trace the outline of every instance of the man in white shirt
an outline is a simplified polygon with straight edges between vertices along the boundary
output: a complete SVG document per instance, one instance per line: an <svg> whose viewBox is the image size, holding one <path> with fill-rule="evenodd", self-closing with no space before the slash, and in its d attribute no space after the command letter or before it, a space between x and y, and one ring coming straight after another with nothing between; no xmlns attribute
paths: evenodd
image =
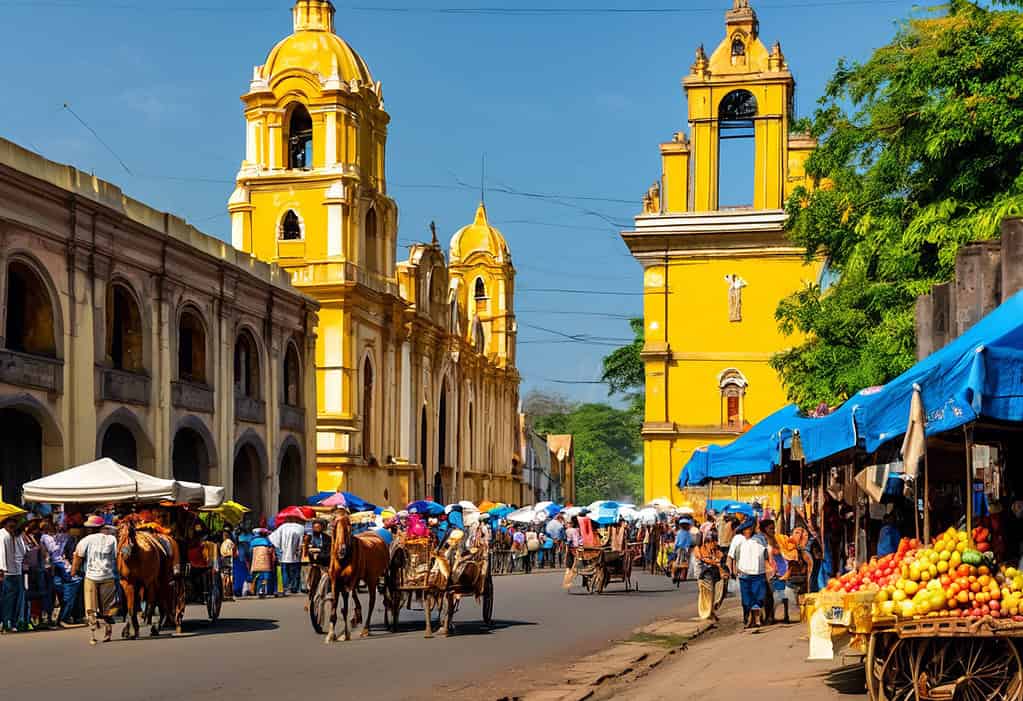
<svg viewBox="0 0 1023 701"><path fill-rule="evenodd" d="M112 626L117 610L117 598L115 577L117 538L112 534L113 528L106 525L102 517L94 515L89 517L84 524L89 533L80 540L75 549L72 567L72 572L77 573L85 560L84 598L86 611L91 631L90 645L97 644L95 635L101 619L105 625L104 642L110 642L112 633Z"/></svg>
<svg viewBox="0 0 1023 701"><path fill-rule="evenodd" d="M301 579L301 548L305 530L302 524L290 520L275 529L269 538L275 549L279 551L282 568L283 587L285 592L298 593Z"/></svg>
<svg viewBox="0 0 1023 701"><path fill-rule="evenodd" d="M22 617L19 611L19 601L23 601L24 584L21 564L24 557L24 546L21 538L16 535L17 520L13 517L9 517L0 522L0 633L17 632L19 622Z"/></svg>
<svg viewBox="0 0 1023 701"><path fill-rule="evenodd" d="M756 628L760 626L764 599L766 595L766 556L768 549L767 541L762 533L755 534L755 520L748 518L738 527L738 534L734 537L729 550L729 564L732 572L738 576L744 616L745 626Z"/></svg>

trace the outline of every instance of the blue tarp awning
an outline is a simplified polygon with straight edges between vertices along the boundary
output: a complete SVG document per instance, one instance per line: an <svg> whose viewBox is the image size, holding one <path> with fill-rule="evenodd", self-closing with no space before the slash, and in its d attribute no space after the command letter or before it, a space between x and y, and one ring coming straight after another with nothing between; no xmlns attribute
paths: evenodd
<svg viewBox="0 0 1023 701"><path fill-rule="evenodd" d="M982 417L1023 423L1023 390L1019 378L1023 376L1023 292L1018 292L951 343L922 360L883 387L864 389L827 417L815 418L803 417L792 404L763 419L728 446L712 446L696 451L679 475L678 487L741 475L769 473L778 460L781 447L790 447L793 434L798 430L806 462L816 462L859 445L869 453L905 434L915 385L919 386L927 419L926 435L946 432Z"/></svg>

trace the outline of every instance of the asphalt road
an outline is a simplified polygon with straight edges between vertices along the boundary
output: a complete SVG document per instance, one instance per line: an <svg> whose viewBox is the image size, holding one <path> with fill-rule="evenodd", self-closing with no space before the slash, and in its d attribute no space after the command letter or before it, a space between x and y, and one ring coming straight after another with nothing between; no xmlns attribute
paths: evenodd
<svg viewBox="0 0 1023 701"><path fill-rule="evenodd" d="M123 642L116 627L114 642L90 647L86 629L8 635L0 638L4 696L8 698L66 698L84 701L215 699L277 700L336 692L358 694L367 699L452 698L494 698L513 693L555 674L566 662L629 635L632 628L664 615L695 615L695 583L689 582L676 591L665 577L639 575L641 591L625 594L621 584L611 584L603 595L588 595L575 588L566 594L560 587L560 572L495 578L495 625L489 629L482 627L480 606L471 599L464 601L456 618L457 632L449 638L424 639L422 611L403 612L399 634L385 632L379 610L373 616L373 637L328 645L310 627L302 596L225 603L221 619L215 627L205 622L201 607L189 607L184 634L156 637Z"/></svg>

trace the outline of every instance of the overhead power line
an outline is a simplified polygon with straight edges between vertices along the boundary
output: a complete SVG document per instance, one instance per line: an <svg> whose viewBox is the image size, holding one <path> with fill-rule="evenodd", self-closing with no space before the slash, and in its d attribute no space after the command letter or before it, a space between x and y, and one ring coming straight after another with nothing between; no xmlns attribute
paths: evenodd
<svg viewBox="0 0 1023 701"><path fill-rule="evenodd" d="M611 296L644 296L644 292L613 291L605 290L566 289L556 288L519 288L516 292L543 293L574 294L596 295Z"/></svg>

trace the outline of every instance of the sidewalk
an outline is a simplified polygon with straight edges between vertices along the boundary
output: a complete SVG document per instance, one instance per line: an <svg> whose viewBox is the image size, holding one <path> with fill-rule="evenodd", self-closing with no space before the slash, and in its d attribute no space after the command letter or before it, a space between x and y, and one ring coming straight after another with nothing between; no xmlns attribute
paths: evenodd
<svg viewBox="0 0 1023 701"><path fill-rule="evenodd" d="M730 599L720 628L701 638L682 653L671 657L649 674L626 685L615 685L592 695L591 699L605 699L627 694L631 699L647 701L678 699L681 691L688 698L754 698L758 701L791 701L794 697L812 701L838 699L857 701L866 699L862 666L851 662L846 667L838 656L834 661L807 661L808 645L806 624L778 625L766 627L755 633L741 629L735 599Z"/></svg>

